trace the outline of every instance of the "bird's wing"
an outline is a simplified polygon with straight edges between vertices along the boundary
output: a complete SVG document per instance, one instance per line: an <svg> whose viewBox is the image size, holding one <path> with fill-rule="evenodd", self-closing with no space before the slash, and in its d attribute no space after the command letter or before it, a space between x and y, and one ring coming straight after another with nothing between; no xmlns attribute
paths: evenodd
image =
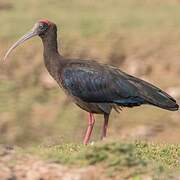
<svg viewBox="0 0 180 180"><path fill-rule="evenodd" d="M126 106L130 107L134 106L138 106L142 104L149 104L157 106L165 109L172 110L177 110L179 107L175 100L165 92L149 83L144 81L140 79L129 75L125 73L114 67L103 65L97 63L89 62L79 63L75 62L65 68L62 74L62 78L63 80L64 86L70 94L79 98L87 102L109 103L113 103L122 106Z"/></svg>
<svg viewBox="0 0 180 180"><path fill-rule="evenodd" d="M94 64L90 64L86 65L87 64L79 65L72 65L68 67L65 68L62 75L63 79L64 86L68 91L71 95L75 96L87 102L98 102L117 103L120 105L124 105L142 103L143 100L138 97L138 92L136 86L135 86L128 81L127 82L126 74L113 67L105 65Z"/></svg>

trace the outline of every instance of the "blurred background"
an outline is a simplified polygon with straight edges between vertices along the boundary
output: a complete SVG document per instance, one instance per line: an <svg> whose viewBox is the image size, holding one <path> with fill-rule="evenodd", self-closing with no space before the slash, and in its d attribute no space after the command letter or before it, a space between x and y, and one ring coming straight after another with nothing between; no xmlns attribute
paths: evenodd
<svg viewBox="0 0 180 180"><path fill-rule="evenodd" d="M125 0L69 0L65 1L61 0L0 0L0 53L2 58L9 46L20 37L32 28L36 21L40 19L46 18L56 23L58 27L58 35L59 49L62 54L69 58L96 59L98 62L107 63L120 68L126 72L148 81L156 85L169 93L180 102L180 1L178 0ZM0 143L7 143L25 146L42 143L45 144L57 144L63 142L81 142L87 125L87 113L79 108L70 101L56 83L52 80L44 66L42 54L42 44L39 38L36 37L15 50L9 57L5 63L1 61L0 70ZM129 109L124 108L120 114L113 112L110 119L108 136L112 138L123 139L146 139L153 141L180 143L180 123L179 112L172 112L148 106L141 106L141 107ZM96 123L93 138L95 141L99 140L101 127L103 122L101 116L96 115Z"/></svg>

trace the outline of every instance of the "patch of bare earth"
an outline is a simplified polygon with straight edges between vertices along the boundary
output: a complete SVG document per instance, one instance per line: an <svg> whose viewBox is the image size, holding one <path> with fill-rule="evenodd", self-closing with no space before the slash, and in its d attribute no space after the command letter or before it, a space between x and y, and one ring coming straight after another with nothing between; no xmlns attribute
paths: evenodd
<svg viewBox="0 0 180 180"><path fill-rule="evenodd" d="M29 154L25 154L17 153L15 149L17 148L15 148L2 145L0 147L0 179L3 180L17 180L15 179L22 180L57 180L55 179L62 180L85 180L83 179L89 180L102 179L106 179L100 175L99 170L97 173L97 168L91 166L83 168L72 168L58 164L54 162L43 161L37 157L33 156Z"/></svg>

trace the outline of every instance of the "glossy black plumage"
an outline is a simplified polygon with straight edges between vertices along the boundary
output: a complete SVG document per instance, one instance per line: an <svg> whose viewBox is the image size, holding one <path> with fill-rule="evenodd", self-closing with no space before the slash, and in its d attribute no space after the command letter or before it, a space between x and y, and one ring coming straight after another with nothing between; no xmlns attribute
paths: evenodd
<svg viewBox="0 0 180 180"><path fill-rule="evenodd" d="M176 110L178 107L175 100L166 93L154 86L142 80L129 75L125 73L114 67L106 65L98 64L97 62L91 61L70 60L62 72L63 87L68 91L71 96L77 97L83 101L91 103L109 103L118 105L122 107L129 107L138 106L142 104L149 104L157 106L165 109L172 110Z"/></svg>

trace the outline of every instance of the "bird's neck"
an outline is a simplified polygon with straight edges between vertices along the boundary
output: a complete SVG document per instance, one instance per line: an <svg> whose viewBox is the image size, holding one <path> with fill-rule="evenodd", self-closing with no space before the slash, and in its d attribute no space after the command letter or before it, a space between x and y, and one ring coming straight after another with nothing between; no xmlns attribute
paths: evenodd
<svg viewBox="0 0 180 180"><path fill-rule="evenodd" d="M42 40L44 48L44 54L47 54L52 53L50 54L55 53L59 52L58 51L57 38L57 33L56 32L50 33L45 36L40 37L42 38Z"/></svg>
<svg viewBox="0 0 180 180"><path fill-rule="evenodd" d="M56 32L54 32L46 36L42 37L41 36L42 40L44 49L44 53L43 51L45 65L48 71L52 77L56 80L57 80L58 73L60 69L62 66L62 58L59 53L58 50L57 40L57 36Z"/></svg>

